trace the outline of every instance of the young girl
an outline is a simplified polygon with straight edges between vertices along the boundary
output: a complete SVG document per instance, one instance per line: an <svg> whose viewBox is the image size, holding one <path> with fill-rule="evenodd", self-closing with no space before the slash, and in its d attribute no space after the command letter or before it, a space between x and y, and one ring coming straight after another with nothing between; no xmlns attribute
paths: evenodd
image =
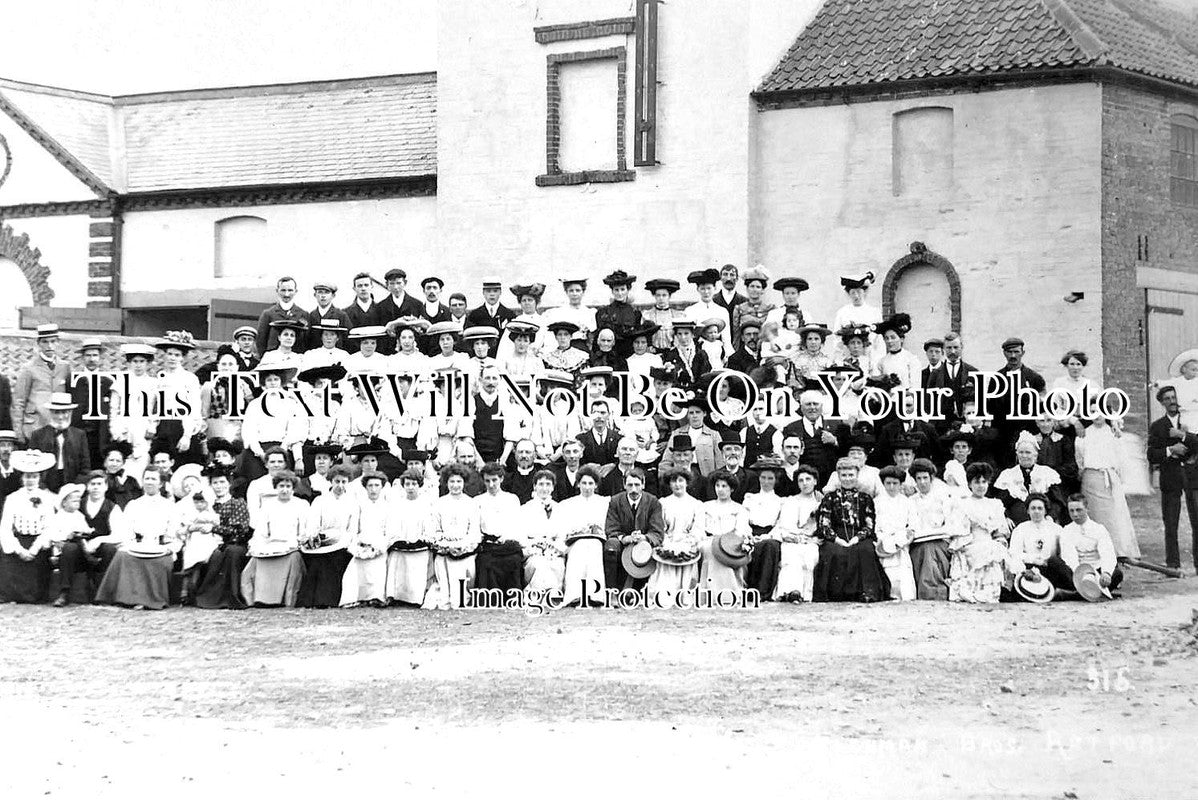
<svg viewBox="0 0 1198 800"><path fill-rule="evenodd" d="M956 506L956 513L963 515L957 534L950 539L949 547L952 552L949 583L949 601L979 603L998 603L1003 585L1021 566L1011 556L1005 544L1008 528L1001 501L986 497L993 471L987 463L970 464L966 471L970 495L960 500Z"/></svg>
<svg viewBox="0 0 1198 800"><path fill-rule="evenodd" d="M815 380L818 373L822 372L832 365L833 361L823 350L825 342L831 331L821 323L809 323L798 330L804 348L792 356L792 365L797 376L804 379Z"/></svg>
<svg viewBox="0 0 1198 800"><path fill-rule="evenodd" d="M814 467L804 464L797 468L794 478L799 493L784 500L780 567L774 599L789 602L811 602L814 588L814 572L819 556L819 544L815 537L816 513L823 495L817 490L818 472Z"/></svg>
<svg viewBox="0 0 1198 800"><path fill-rule="evenodd" d="M664 365L661 356L656 353L650 352L650 342L652 337L658 330L656 325L651 325L630 333L632 353L626 359L628 373L643 376L649 381L650 370L654 368L660 368Z"/></svg>
<svg viewBox="0 0 1198 800"><path fill-rule="evenodd" d="M774 363L775 379L779 384L786 383L789 364L800 349L800 341L798 336L794 331L784 329L776 322L767 322L762 327L761 356L763 365L770 362ZM797 323L797 314L789 310L783 320L788 319Z"/></svg>
<svg viewBox="0 0 1198 800"><path fill-rule="evenodd" d="M876 551L890 582L890 599L908 601L916 599L916 589L909 547L914 537L914 531L910 525L911 508L909 499L903 491L904 471L895 466L888 466L879 470L882 490L874 499L876 515Z"/></svg>
<svg viewBox="0 0 1198 800"><path fill-rule="evenodd" d="M942 439L943 444L950 449L950 459L946 462L943 472L944 483L951 489L955 497L965 497L969 492L965 466L969 463L974 437L971 432L957 430L948 432Z"/></svg>
<svg viewBox="0 0 1198 800"><path fill-rule="evenodd" d="M702 322L702 341L700 345L701 350L706 353L712 370L721 369L728 355L722 334L726 326L726 321L719 318L712 318Z"/></svg>

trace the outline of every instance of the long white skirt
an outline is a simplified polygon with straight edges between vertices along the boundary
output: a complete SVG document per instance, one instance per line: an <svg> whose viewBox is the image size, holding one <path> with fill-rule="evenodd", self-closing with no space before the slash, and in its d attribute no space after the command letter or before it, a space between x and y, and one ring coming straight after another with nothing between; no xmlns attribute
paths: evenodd
<svg viewBox="0 0 1198 800"><path fill-rule="evenodd" d="M1121 479L1117 472L1110 470L1084 469L1081 476L1082 490L1086 497L1089 516L1107 528L1111 536L1117 557L1140 558L1141 554Z"/></svg>
<svg viewBox="0 0 1198 800"><path fill-rule="evenodd" d="M730 590L739 592L745 588L745 567L732 568L725 565L717 560L711 553L712 538L710 537L700 545L702 553L699 581L699 587L714 593L723 590Z"/></svg>
<svg viewBox="0 0 1198 800"><path fill-rule="evenodd" d="M417 605L423 604L432 578L432 569L433 555L431 550L413 551L395 551L387 553L386 599Z"/></svg>
<svg viewBox="0 0 1198 800"><path fill-rule="evenodd" d="M895 600L910 601L917 599L916 588L912 562L908 547L902 547L896 554L879 558L891 585L890 598Z"/></svg>
<svg viewBox="0 0 1198 800"><path fill-rule="evenodd" d="M384 554L370 559L352 558L343 576L340 605L345 606L368 601L382 601L386 600L387 558Z"/></svg>
<svg viewBox="0 0 1198 800"><path fill-rule="evenodd" d="M606 589L604 569L604 542L594 538L583 538L575 541L569 545L565 559L564 586L564 604L581 602L584 584L588 592L588 600L597 603L602 602Z"/></svg>
<svg viewBox="0 0 1198 800"><path fill-rule="evenodd" d="M648 580L646 590L650 596L661 595L671 598L679 593L688 592L696 588L699 584L701 568L701 562L680 566L658 562L655 570Z"/></svg>
<svg viewBox="0 0 1198 800"><path fill-rule="evenodd" d="M212 534L197 533L190 536L182 551L182 570L186 571L199 564L206 563L222 542L221 536Z"/></svg>
<svg viewBox="0 0 1198 800"><path fill-rule="evenodd" d="M787 595L797 593L804 602L812 602L814 575L814 570L818 562L819 548L815 542L792 543L783 542L781 546L781 554L779 575L773 599L778 601Z"/></svg>
<svg viewBox="0 0 1198 800"><path fill-rule="evenodd" d="M536 553L525 559L524 572L526 591L531 592L545 592L562 591L565 568L565 561L563 557Z"/></svg>
<svg viewBox="0 0 1198 800"><path fill-rule="evenodd" d="M475 565L475 558L473 554L464 558L454 559L437 553L434 557L434 581L427 592L423 606L427 609L455 609L461 607L463 591L468 592L474 587Z"/></svg>

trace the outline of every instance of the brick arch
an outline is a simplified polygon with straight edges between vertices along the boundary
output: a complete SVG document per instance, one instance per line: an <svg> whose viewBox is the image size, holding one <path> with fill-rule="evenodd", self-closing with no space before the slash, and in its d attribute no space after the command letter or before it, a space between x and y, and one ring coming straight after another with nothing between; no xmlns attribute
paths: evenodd
<svg viewBox="0 0 1198 800"><path fill-rule="evenodd" d="M911 242L909 254L897 260L890 268L884 280L882 292L883 312L887 317L895 313L894 303L899 279L906 270L917 265L928 265L936 268L945 274L949 285L952 327L953 332L961 333L961 285L959 276L952 263L942 256L930 250L921 242Z"/></svg>
<svg viewBox="0 0 1198 800"><path fill-rule="evenodd" d="M5 224L0 227L0 256L9 258L18 265L30 285L34 304L41 306L48 306L55 295L48 282L50 271L48 267L40 263L41 251L29 246L29 238L27 234L16 234L10 225Z"/></svg>

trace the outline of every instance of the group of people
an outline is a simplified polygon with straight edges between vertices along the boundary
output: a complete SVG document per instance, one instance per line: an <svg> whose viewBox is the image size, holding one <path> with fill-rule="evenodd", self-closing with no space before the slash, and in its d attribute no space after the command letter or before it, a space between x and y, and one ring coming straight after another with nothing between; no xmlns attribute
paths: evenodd
<svg viewBox="0 0 1198 800"><path fill-rule="evenodd" d="M886 316L868 301L872 273L841 276L846 300L829 325L811 321L799 302L808 282L730 266L690 273L700 300L675 308L676 279L647 280L655 305L644 310L628 302L636 277L618 270L605 277L611 302L596 308L585 304L586 280L562 279L568 305L543 311L541 284L510 286L519 308L504 305L498 279L482 282L483 303L471 310L460 293L441 304L442 279L424 278L421 299L409 295L403 269L386 273L387 298L375 302L370 274L355 276L353 304L335 307L336 284L317 283L311 312L297 306L295 280L278 279L277 301L194 371L184 367L196 344L185 330L121 347L124 375L100 374L106 354L101 340L83 340L77 365L64 356L55 326L39 327L37 353L18 375L11 408L12 430L0 432L0 600L65 604L93 601L154 609L178 602L201 607L403 605L448 609L464 603L464 589L557 593L567 605L623 588L681 597L692 591L755 591L763 601L1050 600L1056 595L1109 598L1122 581L1121 560L1140 556L1121 482L1121 427L1115 419L1019 421L1003 403L984 421L972 402L971 367L957 332L923 342L923 358L907 348L908 314ZM679 389L683 416L616 399L623 373L643 377L649 397ZM1023 364L1024 343L1014 336L1002 344L1003 372L1042 392L1046 379ZM871 386L895 395L902 413L868 423L854 401ZM1086 354L1069 350L1053 387L1080 394L1089 385ZM913 419L911 388L948 389L939 419ZM1164 431L1167 458L1184 459L1194 435L1180 420ZM754 404L744 382L719 379L731 371L772 392ZM461 401L467 391L473 413L426 413ZM832 400L819 375L832 375L841 417L831 419ZM243 392L235 381L249 372L258 378ZM388 387L398 387L411 402L400 405ZM564 397L585 388L586 403Z"/></svg>

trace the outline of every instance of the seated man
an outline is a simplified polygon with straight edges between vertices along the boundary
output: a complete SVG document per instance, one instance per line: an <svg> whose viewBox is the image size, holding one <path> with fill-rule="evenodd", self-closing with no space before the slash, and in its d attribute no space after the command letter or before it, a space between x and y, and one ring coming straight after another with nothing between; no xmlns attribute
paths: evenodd
<svg viewBox="0 0 1198 800"><path fill-rule="evenodd" d="M1079 492L1068 497L1067 509L1071 522L1063 528L1060 536L1059 555L1048 559L1050 573L1059 573L1063 568L1071 576L1080 564L1092 564L1098 572L1100 584L1113 593L1123 581L1123 574L1118 565L1113 542L1107 528L1089 517L1085 496Z"/></svg>
<svg viewBox="0 0 1198 800"><path fill-rule="evenodd" d="M649 541L655 548L661 545L664 538L665 524L660 502L657 497L644 491L645 479L643 471L635 468L625 476L625 490L610 498L605 524L604 568L606 585L610 588L630 588L639 590L647 582L647 578L633 579L627 574L621 562L621 557L624 547L633 545L641 541Z"/></svg>

